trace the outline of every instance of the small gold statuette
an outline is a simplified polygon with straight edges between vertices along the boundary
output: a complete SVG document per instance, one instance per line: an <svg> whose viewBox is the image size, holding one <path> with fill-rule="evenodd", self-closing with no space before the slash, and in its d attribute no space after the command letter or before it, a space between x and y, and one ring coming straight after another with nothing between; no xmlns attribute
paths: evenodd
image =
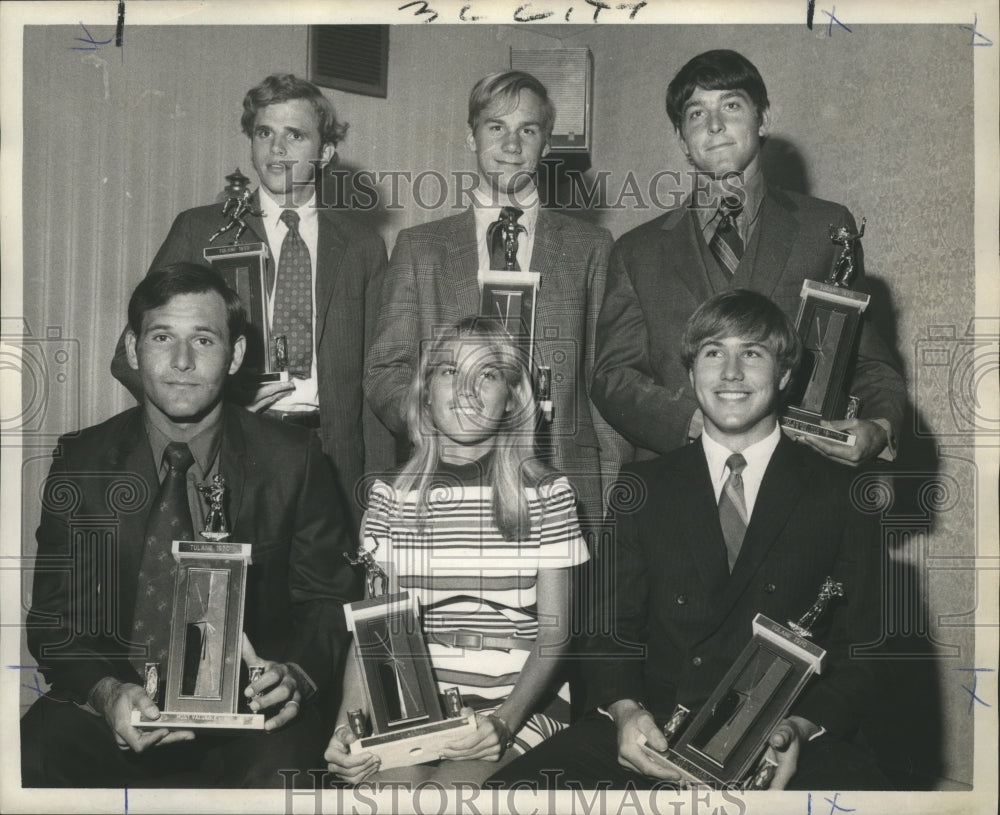
<svg viewBox="0 0 1000 815"><path fill-rule="evenodd" d="M860 229L857 233L851 232L847 227L830 225L830 241L842 246L841 254L825 283L840 287L850 287L856 274L856 259L855 255L857 243L865 232L866 218L862 218Z"/></svg>
<svg viewBox="0 0 1000 815"><path fill-rule="evenodd" d="M242 234L248 228L244 217L248 214L260 217L263 211L254 210L251 205L252 192L248 186L250 179L243 175L237 167L235 172L225 177L228 183L225 189L227 196L222 207L222 215L230 218L209 239L210 245L219 237L232 229L236 229L231 245L237 245Z"/></svg>
<svg viewBox="0 0 1000 815"><path fill-rule="evenodd" d="M498 221L490 224L487 230L487 245L491 247L494 245L494 234L498 228L501 232L501 238L504 251L504 258L505 270L511 271L515 270L517 260L518 240L518 234L526 232L526 228L517 222L517 218L522 214L520 210L516 210L512 207L505 207L501 209Z"/></svg>
<svg viewBox="0 0 1000 815"><path fill-rule="evenodd" d="M835 581L832 577L827 577L821 585L817 599L814 603L797 622L788 621L788 627L798 635L807 638L812 636L811 629L823 613L832 598L845 596L843 583Z"/></svg>
<svg viewBox="0 0 1000 815"><path fill-rule="evenodd" d="M198 490L210 503L210 509L206 520L205 529L199 533L205 540L220 541L227 539L230 534L224 512L223 506L226 487L224 477L220 474L216 474L210 484L199 485Z"/></svg>

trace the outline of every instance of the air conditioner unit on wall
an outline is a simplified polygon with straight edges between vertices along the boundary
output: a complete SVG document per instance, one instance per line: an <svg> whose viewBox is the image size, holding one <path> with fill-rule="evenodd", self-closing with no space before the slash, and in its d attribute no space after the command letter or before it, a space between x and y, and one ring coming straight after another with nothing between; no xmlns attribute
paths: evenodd
<svg viewBox="0 0 1000 815"><path fill-rule="evenodd" d="M510 54L511 70L523 70L533 75L546 86L557 113L550 144L551 150L557 153L585 153L591 150L592 133L593 58L589 48L543 49L520 50L512 48Z"/></svg>

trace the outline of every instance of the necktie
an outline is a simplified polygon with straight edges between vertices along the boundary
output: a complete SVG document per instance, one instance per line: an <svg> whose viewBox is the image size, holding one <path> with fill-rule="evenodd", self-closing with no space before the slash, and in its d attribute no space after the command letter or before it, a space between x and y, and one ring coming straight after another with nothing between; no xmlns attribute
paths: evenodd
<svg viewBox="0 0 1000 815"><path fill-rule="evenodd" d="M748 523L747 512L744 495L742 473L746 466L746 460L740 453L734 453L728 458L726 463L730 473L722 492L718 506L721 525L726 545L729 568L731 572L740 550Z"/></svg>
<svg viewBox="0 0 1000 815"><path fill-rule="evenodd" d="M309 250L298 231L299 215L292 209L284 209L280 217L288 229L282 243L276 284L272 333L275 337L283 335L287 338L288 358L288 369L291 373L306 377L310 376L313 350L312 331L313 310L311 261Z"/></svg>
<svg viewBox="0 0 1000 815"><path fill-rule="evenodd" d="M517 223L517 219L523 214L523 210L513 207L506 206L501 208L499 219L488 226L487 233L487 240L490 247L490 268L496 270L520 270L516 257L518 245L518 234L525 232L525 228ZM507 263L507 247L511 242L513 265Z"/></svg>
<svg viewBox="0 0 1000 815"><path fill-rule="evenodd" d="M714 234L709 243L709 248L722 269L732 276L735 272L742 256L744 249L743 243L739 235L736 223L736 218L741 210L738 200L726 198L719 210L719 220Z"/></svg>
<svg viewBox="0 0 1000 815"><path fill-rule="evenodd" d="M147 520L144 548L137 580L137 596L133 620L132 641L148 645L148 657L136 656L134 662L140 676L144 676L144 661L155 661L165 665L169 645L172 604L176 567L171 552L171 545L173 540L190 540L193 536L193 525L187 496L186 473L195 460L187 444L179 442L169 443L164 452L164 459L168 465L168 471L159 488Z"/></svg>

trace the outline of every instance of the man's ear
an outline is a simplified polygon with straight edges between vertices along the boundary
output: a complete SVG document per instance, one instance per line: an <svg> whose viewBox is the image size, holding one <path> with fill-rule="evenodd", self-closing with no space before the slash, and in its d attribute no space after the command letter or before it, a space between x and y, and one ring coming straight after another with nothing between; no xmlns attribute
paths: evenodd
<svg viewBox="0 0 1000 815"><path fill-rule="evenodd" d="M134 332L131 328L127 328L124 336L127 359L129 366L134 370L138 370L139 366L136 351L137 338Z"/></svg>
<svg viewBox="0 0 1000 815"><path fill-rule="evenodd" d="M759 137L764 138L768 136L771 128L771 116L769 108L765 108L760 115L760 121L758 131Z"/></svg>
<svg viewBox="0 0 1000 815"><path fill-rule="evenodd" d="M678 141L680 147L684 155L690 163L691 160L690 155L690 151L681 131L679 127L675 131Z"/></svg>
<svg viewBox="0 0 1000 815"><path fill-rule="evenodd" d="M694 376L694 372L693 367L688 369L688 377L690 383L693 389L695 385Z"/></svg>
<svg viewBox="0 0 1000 815"><path fill-rule="evenodd" d="M325 168L333 159L336 155L336 147L331 143L326 143L321 150L321 155L322 167Z"/></svg>
<svg viewBox="0 0 1000 815"><path fill-rule="evenodd" d="M778 384L778 389L779 393L784 391L788 385L790 381L792 374L792 370L790 369L785 371L783 375L780 378Z"/></svg>
<svg viewBox="0 0 1000 815"><path fill-rule="evenodd" d="M473 153L477 153L474 130L472 127L467 126L465 142L468 150Z"/></svg>
<svg viewBox="0 0 1000 815"><path fill-rule="evenodd" d="M242 335L236 339L233 345L233 354L228 373L231 375L235 374L241 366L245 354L246 346L246 338Z"/></svg>

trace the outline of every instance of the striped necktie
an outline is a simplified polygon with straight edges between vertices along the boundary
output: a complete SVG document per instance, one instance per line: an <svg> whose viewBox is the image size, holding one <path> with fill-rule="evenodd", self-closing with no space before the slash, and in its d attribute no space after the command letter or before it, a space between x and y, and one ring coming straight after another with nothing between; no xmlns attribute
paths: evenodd
<svg viewBox="0 0 1000 815"><path fill-rule="evenodd" d="M737 229L736 220L741 210L738 200L727 198L720 207L718 212L719 218L716 230L709 243L709 248L721 268L728 273L730 277L734 275L744 251L744 246Z"/></svg>
<svg viewBox="0 0 1000 815"><path fill-rule="evenodd" d="M726 545L729 569L731 573L739 553L748 524L747 510L745 501L742 474L746 466L746 460L740 453L733 453L727 460L726 464L731 472L724 486L718 505L720 521Z"/></svg>

